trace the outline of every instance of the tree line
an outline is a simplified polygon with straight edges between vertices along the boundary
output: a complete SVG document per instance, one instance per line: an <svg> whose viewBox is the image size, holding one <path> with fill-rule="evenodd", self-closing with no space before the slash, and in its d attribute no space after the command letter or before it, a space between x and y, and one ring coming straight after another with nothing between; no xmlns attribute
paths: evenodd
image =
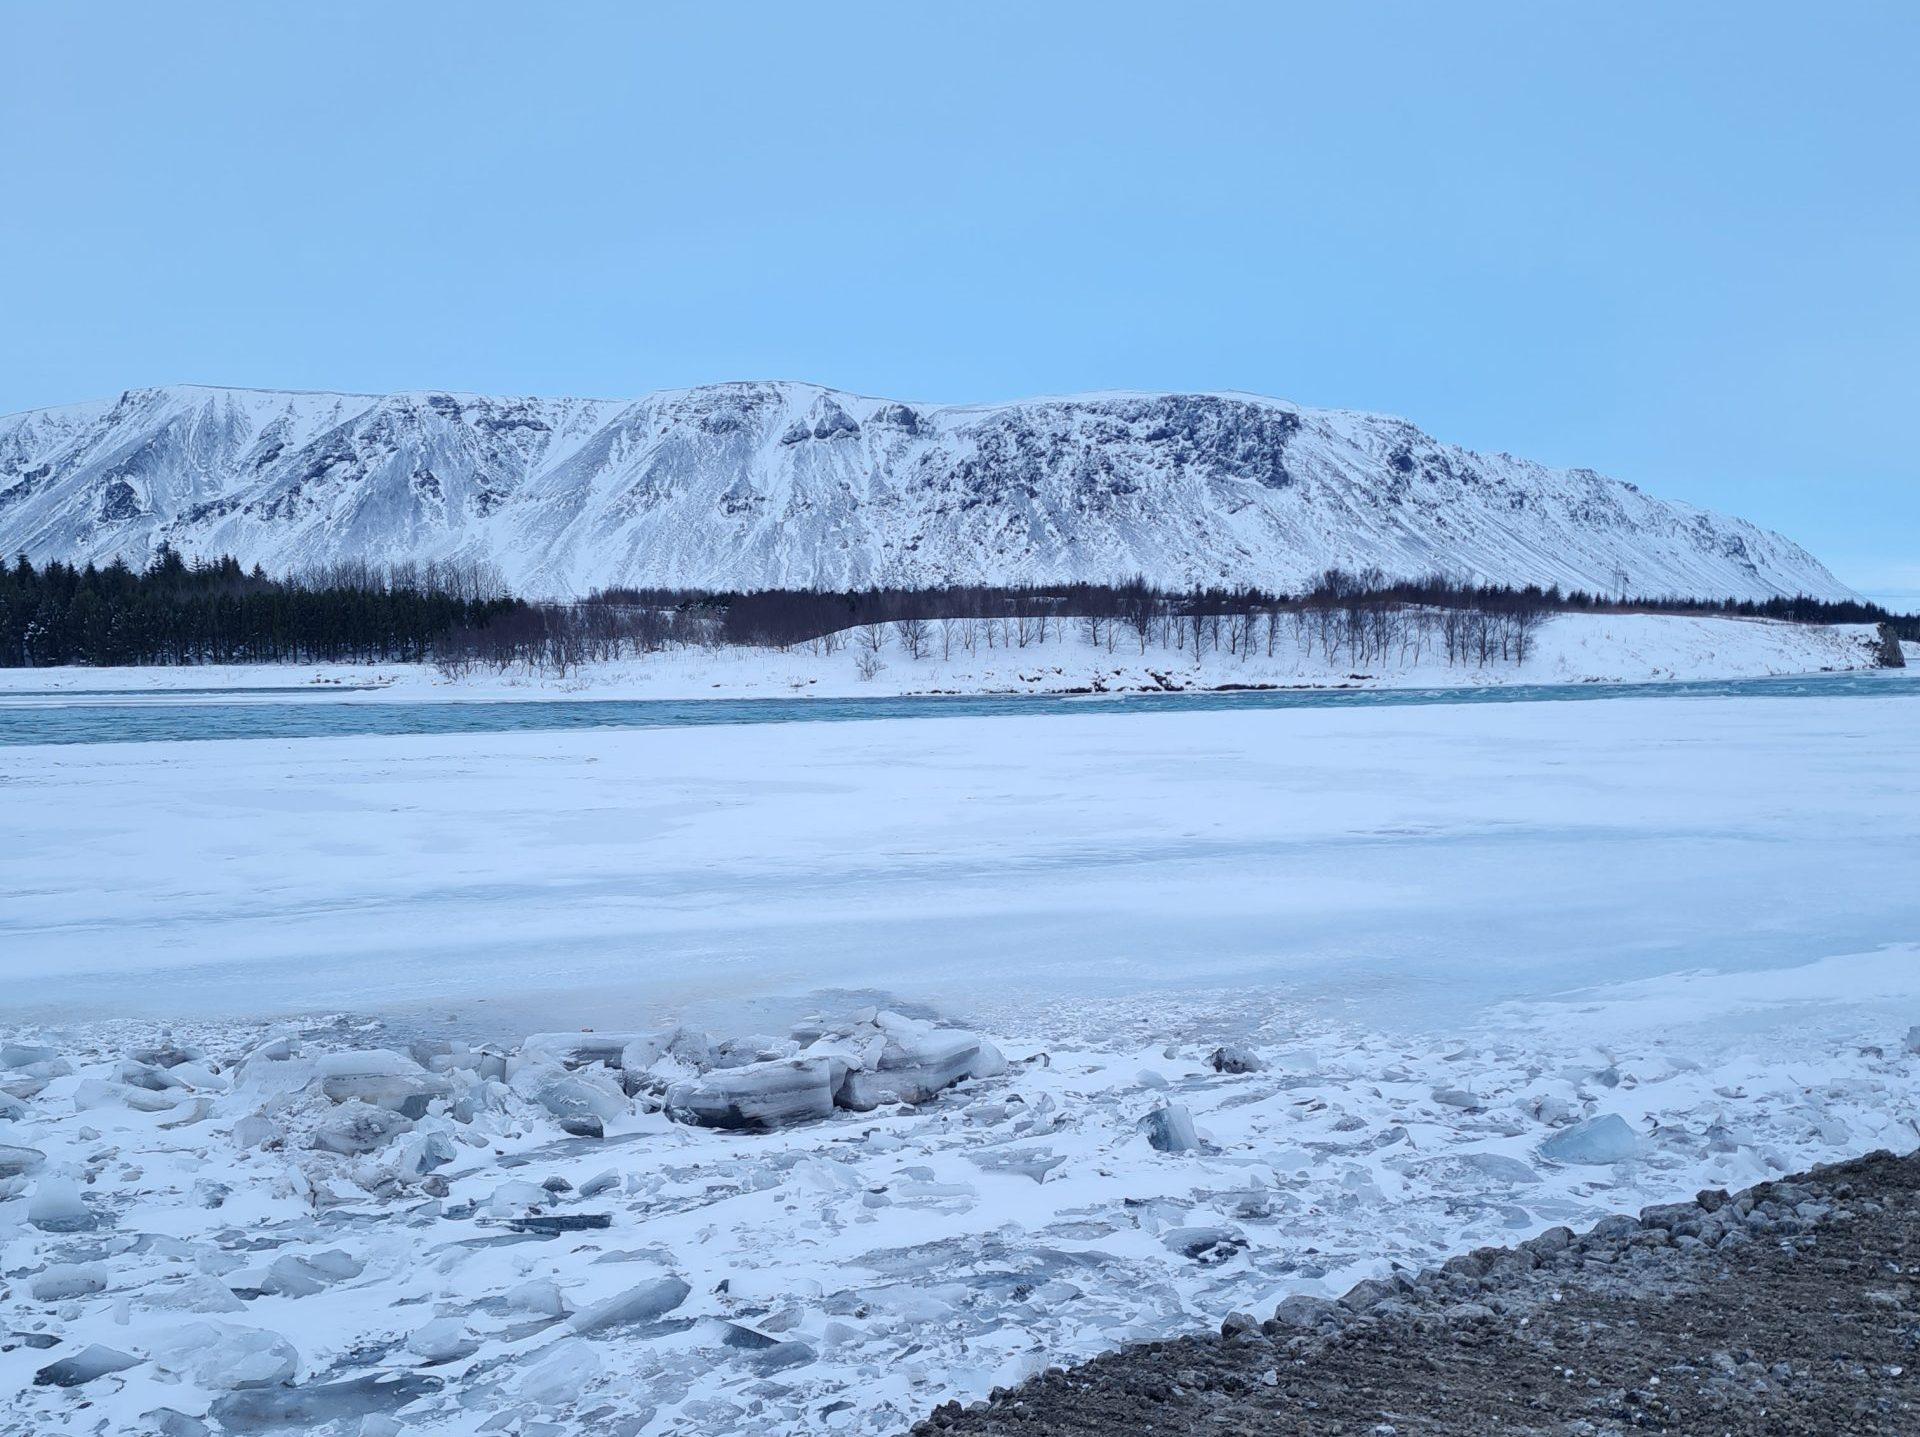
<svg viewBox="0 0 1920 1437"><path fill-rule="evenodd" d="M229 557L195 563L164 547L146 568L16 564L0 571L0 666L277 662L433 662L449 673L523 667L552 672L674 648L750 646L831 654L851 643L861 673L875 674L891 652L911 659L1029 648L1070 633L1108 651L1274 656L1284 641L1353 667L1432 660L1474 666L1524 662L1546 617L1561 612L1666 613L1766 618L1806 623L1879 623L1898 637L1920 640L1920 617L1896 618L1875 604L1796 597L1763 600L1631 599L1581 591L1479 584L1443 577L1393 581L1378 571L1327 570L1297 593L1234 586L1167 590L1137 578L1128 583L749 591L611 588L572 603L537 603L515 598L486 565L337 563L276 580Z"/></svg>
<svg viewBox="0 0 1920 1437"><path fill-rule="evenodd" d="M1798 597L1758 601L1622 597L1550 587L1477 584L1444 577L1392 581L1379 572L1329 569L1297 593L1231 586L1168 591L1138 579L1122 584L878 586L857 590L782 589L722 591L622 587L602 590L575 604L528 606L481 631L453 634L441 648L443 668L524 666L561 673L581 663L639 656L666 648L748 646L831 655L850 645L861 676L876 675L891 655L912 661L1033 648L1070 633L1110 652L1178 651L1196 657L1273 655L1288 641L1333 663L1359 666L1439 660L1462 667L1525 662L1545 619L1556 612L1656 613L1764 618L1807 623L1887 623L1902 636L1920 639L1920 618L1896 619L1874 604Z"/></svg>
<svg viewBox="0 0 1920 1437"><path fill-rule="evenodd" d="M432 660L438 645L454 632L487 627L522 607L484 566L452 564L375 566L363 563L336 564L285 579L270 578L257 566L249 572L231 557L193 563L166 547L138 572L122 562L78 567L54 561L37 568L21 555L11 567L0 567L0 667L327 662L371 663Z"/></svg>

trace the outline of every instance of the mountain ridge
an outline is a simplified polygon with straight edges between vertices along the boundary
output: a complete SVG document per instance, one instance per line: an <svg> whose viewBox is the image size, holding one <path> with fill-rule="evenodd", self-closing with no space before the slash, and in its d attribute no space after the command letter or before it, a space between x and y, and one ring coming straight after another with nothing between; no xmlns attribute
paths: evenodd
<svg viewBox="0 0 1920 1437"><path fill-rule="evenodd" d="M489 560L523 594L558 597L612 584L722 588L1146 578L1170 587L1213 582L1295 588L1329 566L1651 595L1854 597L1800 545L1743 520L1651 496L1623 481L1442 443L1403 419L1232 392L1105 391L992 404L939 405L862 395L801 381L740 381L617 399L506 397L432 389L380 394L169 385L0 417L0 545L38 560L142 562L163 541L194 557L226 552L279 573L341 558Z"/></svg>

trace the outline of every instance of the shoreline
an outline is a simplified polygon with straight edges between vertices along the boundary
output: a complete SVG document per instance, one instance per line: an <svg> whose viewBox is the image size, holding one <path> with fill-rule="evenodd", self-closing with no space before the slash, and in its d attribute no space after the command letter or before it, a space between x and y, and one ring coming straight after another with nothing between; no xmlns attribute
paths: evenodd
<svg viewBox="0 0 1920 1437"><path fill-rule="evenodd" d="M1884 1149L1730 1192L1721 1189L1600 1219L1581 1234L1559 1225L1515 1246L1480 1248L1410 1276L1400 1271L1358 1283L1337 1300L1290 1297L1266 1321L1234 1313L1215 1334L1139 1344L1046 1373L967 1406L950 1400L912 1428L912 1433L1188 1434L1416 1432L1434 1437L1652 1430L1727 1434L1909 1434L1920 1411L1920 1375L1912 1361L1911 1330L1919 1307L1905 1258L1920 1212L1920 1149L1900 1157Z"/></svg>
<svg viewBox="0 0 1920 1437"><path fill-rule="evenodd" d="M1191 694L1485 689L1549 685L1644 685L1875 670L1869 626L1816 626L1747 618L1562 614L1543 625L1534 650L1524 662L1452 666L1427 653L1368 669L1328 659L1291 639L1274 653L1210 653L1197 661L1191 651L1152 649L1143 654L1085 642L1073 632L1021 648L909 658L889 647L876 671L862 678L854 644L766 648L680 649L581 665L561 675L512 669L449 675L428 664L275 664L0 670L0 701L181 696L279 701L337 695L367 702L537 702L542 701L962 697L989 699L1033 694L1085 698Z"/></svg>

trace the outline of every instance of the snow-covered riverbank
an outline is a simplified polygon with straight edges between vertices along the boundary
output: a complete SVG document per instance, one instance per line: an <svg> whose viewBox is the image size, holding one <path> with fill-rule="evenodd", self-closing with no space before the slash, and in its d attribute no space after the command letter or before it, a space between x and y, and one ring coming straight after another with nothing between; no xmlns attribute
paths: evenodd
<svg viewBox="0 0 1920 1437"><path fill-rule="evenodd" d="M863 649L854 635L843 635L830 654L817 644L788 650L733 648L672 650L620 661L585 664L563 675L478 669L454 677L424 665L244 665L209 667L0 669L0 702L11 694L365 687L361 697L394 700L598 698L682 699L773 696L874 697L931 694L1150 692L1245 687L1434 687L1743 678L1853 670L1873 666L1871 626L1802 626L1763 620L1649 614L1561 615L1548 619L1524 663L1448 664L1431 642L1420 652L1364 665L1326 656L1284 625L1270 656L1263 637L1248 654L1209 651L1198 661L1190 650L1140 646L1120 631L1093 644L1075 625L1023 646L990 646L977 637L970 651L932 631L927 654L915 660L890 633L870 677L862 674Z"/></svg>
<svg viewBox="0 0 1920 1437"><path fill-rule="evenodd" d="M1156 1010L1093 1004L1105 1041L1032 1033L976 1077L912 1107L884 1103L760 1136L676 1123L674 1081L707 1065L795 1050L778 1035L724 1049L688 1032L597 1046L589 1034L477 1052L364 1023L92 1025L19 1032L1 1059L20 1098L1 1159L0 1256L9 1275L0 1379L33 1432L243 1431L344 1420L344 1431L472 1434L515 1421L549 1434L890 1434L949 1399L972 1401L1052 1365L1136 1341L1212 1328L1230 1311L1267 1311L1289 1294L1335 1297L1357 1280L1712 1187L1733 1187L1871 1147L1911 1148L1920 1065L1894 1014L1920 1011L1920 951L1908 947L1764 976L1683 977L1513 1006L1444 1034L1351 1028L1294 1003L1186 993Z"/></svg>

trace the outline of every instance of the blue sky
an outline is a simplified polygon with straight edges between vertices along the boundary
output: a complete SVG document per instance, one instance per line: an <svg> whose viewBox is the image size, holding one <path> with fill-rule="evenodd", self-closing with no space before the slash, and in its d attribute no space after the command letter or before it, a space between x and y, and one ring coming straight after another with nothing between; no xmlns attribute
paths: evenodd
<svg viewBox="0 0 1920 1437"><path fill-rule="evenodd" d="M1742 4L962 5L67 5L0 2L0 412L174 381L367 390L414 388L611 396L732 378L788 376L925 401L987 400L1098 388L1231 388L1409 416L1442 439L1600 470L1783 529L1869 592L1920 595L1920 191L1919 6Z"/></svg>

